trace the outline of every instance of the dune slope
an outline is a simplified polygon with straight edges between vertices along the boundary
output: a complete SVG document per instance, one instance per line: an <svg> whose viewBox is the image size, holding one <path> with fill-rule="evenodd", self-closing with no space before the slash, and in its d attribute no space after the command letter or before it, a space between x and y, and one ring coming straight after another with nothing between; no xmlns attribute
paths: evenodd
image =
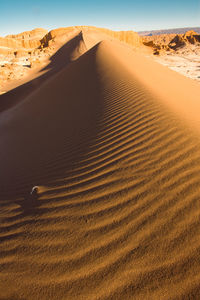
<svg viewBox="0 0 200 300"><path fill-rule="evenodd" d="M51 56L50 60L45 67L39 69L39 71L34 74L33 72L33 78L22 84L2 95L0 95L0 112L4 111L14 106L25 99L29 95L41 86L45 81L53 76L64 68L73 61L75 60L88 50L84 42L82 32L79 32L70 37L67 42L63 45L59 47L55 54Z"/></svg>
<svg viewBox="0 0 200 300"><path fill-rule="evenodd" d="M88 51L44 83L33 93L20 103L1 113L0 120L0 159L1 163L0 184L0 217L0 299L68 299L114 299L198 299L200 295L199 287L200 277L199 203L200 165L200 141L197 133L190 128L171 107L167 107L164 101L145 84L134 71L130 72L115 53L113 43L101 42ZM39 199L32 201L28 195L34 185L39 185ZM161 76L164 69L160 68Z"/></svg>

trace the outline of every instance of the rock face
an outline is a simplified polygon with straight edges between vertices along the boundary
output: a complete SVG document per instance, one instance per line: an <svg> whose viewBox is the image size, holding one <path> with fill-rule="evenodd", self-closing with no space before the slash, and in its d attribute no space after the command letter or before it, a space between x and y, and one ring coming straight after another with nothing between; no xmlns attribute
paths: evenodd
<svg viewBox="0 0 200 300"><path fill-rule="evenodd" d="M40 41L43 37L48 31L44 29L38 28L40 29L35 29L31 31L27 31L16 35L8 35L5 37L0 37L0 54L10 54L16 51L22 50L29 50L34 49L40 46L41 42Z"/></svg>
<svg viewBox="0 0 200 300"><path fill-rule="evenodd" d="M96 28L97 31L104 33L114 38L119 39L119 40L128 44L132 46L136 46L137 47L141 45L141 39L139 35L136 32L132 31L113 31L108 29L100 28Z"/></svg>
<svg viewBox="0 0 200 300"><path fill-rule="evenodd" d="M7 35L6 38L22 39L31 40L41 40L44 36L44 35L48 33L49 32L45 29L41 28L37 28L35 29L34 29L30 31L26 31L19 34L13 35Z"/></svg>
<svg viewBox="0 0 200 300"><path fill-rule="evenodd" d="M169 44L171 41L176 35L177 34L164 34L162 35L147 36L143 36L142 39L142 40L144 44L147 43L151 42L155 45L165 45L165 46Z"/></svg>
<svg viewBox="0 0 200 300"><path fill-rule="evenodd" d="M184 36L178 35L177 35L170 41L169 46L169 47L175 50L178 48L182 47L186 45L186 40L182 37Z"/></svg>
<svg viewBox="0 0 200 300"><path fill-rule="evenodd" d="M200 43L200 35L193 31L189 31L182 35L176 35L173 40L169 43L169 45L172 49L176 49L184 46L189 43L191 44L195 44Z"/></svg>
<svg viewBox="0 0 200 300"><path fill-rule="evenodd" d="M14 49L16 48L17 49L21 47L22 47L22 42L13 38L8 38L10 37L6 38L8 37L4 38L0 37L0 47L2 47Z"/></svg>
<svg viewBox="0 0 200 300"><path fill-rule="evenodd" d="M28 40L9 38L1 38L0 36L0 54L11 54L17 51L22 50L29 50L34 49L40 46L40 40Z"/></svg>
<svg viewBox="0 0 200 300"><path fill-rule="evenodd" d="M189 31L185 33L183 37L183 39L184 39L190 43L192 44L199 43L200 43L200 34L197 33L193 31Z"/></svg>
<svg viewBox="0 0 200 300"><path fill-rule="evenodd" d="M167 34L155 36L146 36L142 38L143 44L152 48L154 52L154 54L158 54L162 52L163 51L168 51L175 50L175 51L181 48L190 44L199 44L200 42L200 35L193 31L189 31L184 34L180 34L174 35L176 34L171 34L165 35Z"/></svg>
<svg viewBox="0 0 200 300"><path fill-rule="evenodd" d="M156 36L146 36L142 38L143 43L144 45L149 47L152 48L153 52L154 55L158 55L163 52L167 51L171 51L170 50L169 44L172 39L173 39L175 35L173 35L169 34L171 35L166 35L160 36L162 35Z"/></svg>

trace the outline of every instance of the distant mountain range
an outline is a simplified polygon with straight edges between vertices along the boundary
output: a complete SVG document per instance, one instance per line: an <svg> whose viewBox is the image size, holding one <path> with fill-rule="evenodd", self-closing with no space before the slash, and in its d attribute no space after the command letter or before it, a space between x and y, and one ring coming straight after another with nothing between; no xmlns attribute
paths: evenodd
<svg viewBox="0 0 200 300"><path fill-rule="evenodd" d="M179 28L169 29L158 30L146 31L142 31L138 32L139 35L144 36L160 35L163 34L183 34L187 32L188 31L192 30L198 33L200 33L200 27L187 27L183 28Z"/></svg>

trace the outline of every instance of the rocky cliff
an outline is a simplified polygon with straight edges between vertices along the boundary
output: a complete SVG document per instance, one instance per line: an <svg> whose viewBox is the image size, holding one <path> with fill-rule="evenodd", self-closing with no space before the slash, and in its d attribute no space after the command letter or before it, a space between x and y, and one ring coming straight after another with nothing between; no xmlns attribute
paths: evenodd
<svg viewBox="0 0 200 300"><path fill-rule="evenodd" d="M184 34L166 34L160 35L148 36L142 37L143 44L152 48L154 52L154 54L158 54L162 51L168 51L175 50L175 51L181 48L182 47L192 44L200 44L200 35L197 33L193 31L189 31Z"/></svg>
<svg viewBox="0 0 200 300"><path fill-rule="evenodd" d="M0 37L0 54L10 54L19 50L31 50L37 48L41 45L41 40L48 31L44 29L39 28L31 31L27 31L16 35L8 35L5 37Z"/></svg>

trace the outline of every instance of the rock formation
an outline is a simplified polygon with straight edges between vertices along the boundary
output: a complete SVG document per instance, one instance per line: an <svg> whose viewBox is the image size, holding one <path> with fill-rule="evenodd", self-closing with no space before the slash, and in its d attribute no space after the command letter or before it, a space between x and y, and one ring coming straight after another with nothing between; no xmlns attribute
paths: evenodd
<svg viewBox="0 0 200 300"><path fill-rule="evenodd" d="M113 31L108 29L100 28L95 29L110 36L114 38L116 38L123 42L124 42L132 46L136 46L137 47L141 45L141 39L137 33L133 31Z"/></svg>
<svg viewBox="0 0 200 300"><path fill-rule="evenodd" d="M26 31L19 34L13 35L7 35L6 38L10 38L26 40L41 40L44 36L44 35L48 33L49 32L45 29L41 28L37 28L35 29L34 29L30 31Z"/></svg>
<svg viewBox="0 0 200 300"><path fill-rule="evenodd" d="M193 31L189 31L184 34L176 34L178 35L172 34L157 35L151 36L146 36L142 37L142 40L144 45L152 48L154 52L154 54L159 54L163 52L173 50L175 51L182 47L186 46L190 44L199 44L200 42L200 35L197 33Z"/></svg>
<svg viewBox="0 0 200 300"><path fill-rule="evenodd" d="M0 37L0 54L10 54L23 49L25 52L25 50L29 50L37 48L41 45L41 42L40 42L43 37L48 31L44 29L35 29L31 31L27 31L16 35L8 35L5 37Z"/></svg>

